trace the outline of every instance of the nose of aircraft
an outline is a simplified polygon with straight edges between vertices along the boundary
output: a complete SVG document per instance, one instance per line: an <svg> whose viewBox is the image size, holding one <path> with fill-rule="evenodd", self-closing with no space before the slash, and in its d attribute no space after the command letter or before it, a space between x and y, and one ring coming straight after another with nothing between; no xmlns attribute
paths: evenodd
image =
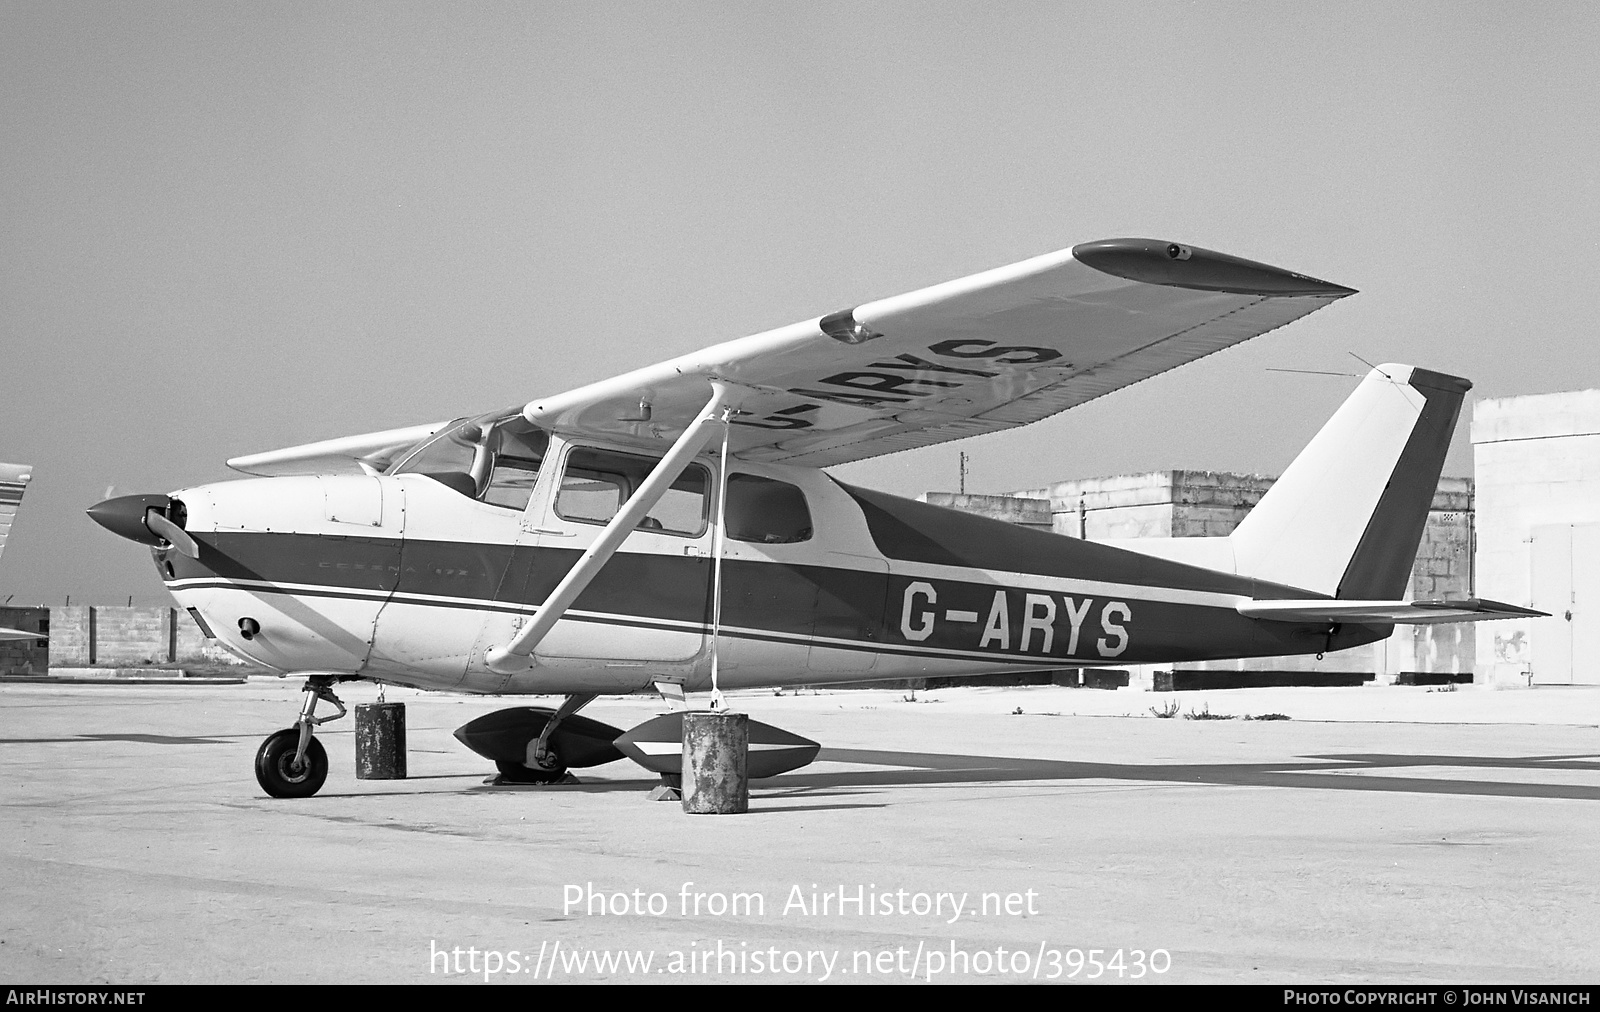
<svg viewBox="0 0 1600 1012"><path fill-rule="evenodd" d="M90 518L111 532L139 543L154 546L162 545L163 539L146 525L146 514L153 509L164 515L171 505L170 497L163 495L130 495L104 500L89 508L86 512Z"/></svg>

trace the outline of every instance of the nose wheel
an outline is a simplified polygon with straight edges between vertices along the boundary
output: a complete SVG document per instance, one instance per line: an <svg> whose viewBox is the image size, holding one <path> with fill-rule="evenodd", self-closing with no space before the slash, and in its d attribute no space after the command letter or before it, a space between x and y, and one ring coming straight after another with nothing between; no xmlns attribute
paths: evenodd
<svg viewBox="0 0 1600 1012"><path fill-rule="evenodd" d="M309 742L303 759L297 759L300 729L291 727L279 731L265 739L257 753L255 765L258 782L268 795L278 798L302 798L314 795L324 783L328 772L328 759L322 744L313 738Z"/></svg>
<svg viewBox="0 0 1600 1012"><path fill-rule="evenodd" d="M274 733L264 740L256 755L255 767L258 783L269 796L277 798L301 798L313 796L322 786L328 773L328 760L324 747L312 735L315 726L343 717L347 711L332 689L333 684L352 676L310 676L303 687L304 699L299 718L294 726ZM314 716L318 700L330 702L338 709L337 713L321 717Z"/></svg>

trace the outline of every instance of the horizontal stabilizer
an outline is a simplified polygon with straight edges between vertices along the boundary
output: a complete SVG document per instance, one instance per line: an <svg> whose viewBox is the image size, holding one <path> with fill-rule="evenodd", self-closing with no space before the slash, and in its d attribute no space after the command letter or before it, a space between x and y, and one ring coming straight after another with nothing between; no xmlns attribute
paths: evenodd
<svg viewBox="0 0 1600 1012"><path fill-rule="evenodd" d="M1490 600L1467 598L1448 600L1390 601L1360 601L1327 599L1250 601L1239 604L1236 610L1244 616L1267 621L1302 623L1372 623L1421 625L1522 617L1544 617L1546 613Z"/></svg>
<svg viewBox="0 0 1600 1012"><path fill-rule="evenodd" d="M39 639L48 640L48 634L37 632L30 632L23 630L11 628L0 628L0 642L10 641L31 640Z"/></svg>

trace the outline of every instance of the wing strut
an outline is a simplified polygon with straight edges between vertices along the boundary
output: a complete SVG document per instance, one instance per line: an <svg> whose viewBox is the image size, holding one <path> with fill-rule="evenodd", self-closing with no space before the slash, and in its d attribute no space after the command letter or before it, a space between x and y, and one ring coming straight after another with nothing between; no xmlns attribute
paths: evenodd
<svg viewBox="0 0 1600 1012"><path fill-rule="evenodd" d="M599 536L551 593L533 618L503 647L491 647L486 654L487 667L495 673L509 675L527 671L532 667L531 654L541 640L572 605L628 536L692 461L695 456L725 425L742 392L739 388L712 379L713 395L695 421L688 427L647 478L602 531Z"/></svg>
<svg viewBox="0 0 1600 1012"><path fill-rule="evenodd" d="M720 659L718 650L723 598L723 560L726 544L726 494L728 479L728 425L723 425L716 495L716 526L713 539L713 604L710 647L711 655L711 677L712 695L710 705L715 710L725 709L719 682Z"/></svg>

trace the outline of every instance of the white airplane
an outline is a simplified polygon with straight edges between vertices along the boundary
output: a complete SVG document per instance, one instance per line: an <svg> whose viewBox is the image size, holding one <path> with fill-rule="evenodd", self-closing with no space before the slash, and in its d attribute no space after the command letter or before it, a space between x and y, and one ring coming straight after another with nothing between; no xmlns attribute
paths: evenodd
<svg viewBox="0 0 1600 1012"><path fill-rule="evenodd" d="M470 693L567 695L558 710L524 708L503 766L537 781L620 756L603 739L623 732L572 715L597 695L659 687L666 695L724 689L1336 651L1388 637L1393 625L1529 614L1495 602L1401 600L1467 381L1398 364L1376 368L1231 537L1094 544L917 503L835 481L823 467L1027 424L1275 328L1353 293L1351 289L1207 250L1154 240L1120 239L1092 243L727 343L577 389L469 418L338 439L236 458L229 465L256 478L104 501L88 511L104 527L149 546L168 590L217 638L254 662L307 676L299 721L266 739L257 757L257 779L272 796L309 796L323 784L328 762L312 728L345 712L331 686L355 678ZM334 716L314 716L319 699L339 707Z"/></svg>
<svg viewBox="0 0 1600 1012"><path fill-rule="evenodd" d="M26 465L0 463L0 555L2 555L27 486L32 477L32 466ZM48 639L46 634L11 628L0 627L0 641Z"/></svg>

